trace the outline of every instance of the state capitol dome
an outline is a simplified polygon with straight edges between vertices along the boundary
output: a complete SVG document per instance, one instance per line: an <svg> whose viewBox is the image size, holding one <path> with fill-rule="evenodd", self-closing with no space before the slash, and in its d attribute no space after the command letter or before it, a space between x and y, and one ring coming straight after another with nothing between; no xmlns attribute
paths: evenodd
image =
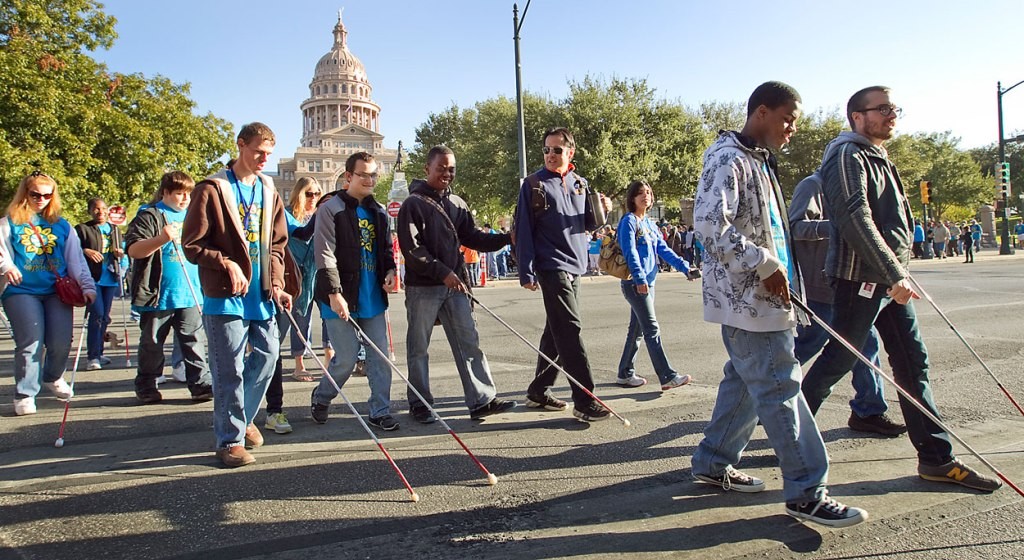
<svg viewBox="0 0 1024 560"><path fill-rule="evenodd" d="M369 81L364 63L349 50L347 40L348 33L339 10L337 22L333 29L333 43L330 50L317 60L308 89L308 96L300 105L303 122L300 143L293 156L279 160L277 184L282 197L287 201L291 188L301 176L315 177L322 185L338 187L343 182L344 164L347 157L356 152L364 151L373 154L378 163L382 174L392 173L399 151L383 147L384 136L380 132L380 107L372 99L373 88Z"/></svg>

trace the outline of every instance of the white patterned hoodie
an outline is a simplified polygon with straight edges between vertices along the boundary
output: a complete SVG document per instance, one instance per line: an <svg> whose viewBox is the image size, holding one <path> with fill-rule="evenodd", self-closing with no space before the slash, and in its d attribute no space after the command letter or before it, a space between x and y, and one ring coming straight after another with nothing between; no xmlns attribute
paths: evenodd
<svg viewBox="0 0 1024 560"><path fill-rule="evenodd" d="M775 193L786 234L786 242L792 256L786 208L774 171L774 159L768 150L743 141L738 133L724 130L704 154L703 168L696 194L694 217L694 232L705 248L702 263L704 315L706 321L756 332L769 332L793 329L798 320L792 308L784 306L782 300L765 289L762 280L784 267L777 254L771 231L769 208L771 192ZM790 284L799 294L799 272L796 279L790 278Z"/></svg>

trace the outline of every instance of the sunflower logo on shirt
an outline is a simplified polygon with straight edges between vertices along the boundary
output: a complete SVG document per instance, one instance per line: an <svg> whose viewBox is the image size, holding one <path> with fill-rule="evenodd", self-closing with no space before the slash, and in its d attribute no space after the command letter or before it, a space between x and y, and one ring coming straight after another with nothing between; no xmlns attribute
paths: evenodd
<svg viewBox="0 0 1024 560"><path fill-rule="evenodd" d="M245 239L250 243L254 243L259 240L260 224L260 208L255 204L251 205L248 211L248 221L246 218L246 209L243 203L239 203L238 208L239 214L245 229Z"/></svg>
<svg viewBox="0 0 1024 560"><path fill-rule="evenodd" d="M367 219L359 219L360 241L362 249L368 252L372 252L376 236L375 225L376 224Z"/></svg>
<svg viewBox="0 0 1024 560"><path fill-rule="evenodd" d="M39 225L29 225L24 228L20 238L20 242L25 249L26 254L47 255L53 254L56 246L57 237L53 232L52 228L37 226Z"/></svg>

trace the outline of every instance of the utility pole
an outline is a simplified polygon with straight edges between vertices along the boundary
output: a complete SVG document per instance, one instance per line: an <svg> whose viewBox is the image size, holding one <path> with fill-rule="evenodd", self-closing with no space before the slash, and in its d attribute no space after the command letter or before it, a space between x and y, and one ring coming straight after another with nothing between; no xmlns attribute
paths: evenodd
<svg viewBox="0 0 1024 560"><path fill-rule="evenodd" d="M521 68L520 41L520 31L528 10L531 0L527 0L521 19L518 10L518 4L514 3L513 10L515 66L516 86L517 112L518 144L518 158L520 173L520 181L524 180L527 174L525 128Z"/></svg>
<svg viewBox="0 0 1024 560"><path fill-rule="evenodd" d="M998 145L999 155L999 161L997 165L1001 168L1005 168L1007 176L1009 173L1008 164L1006 160L1005 148L1006 140L1004 133L1002 102L1003 95L1007 93L1024 82L1023 80L1004 90L1001 85L1001 82L997 82L997 104L999 141ZM1005 187L1001 188L1003 226L1002 236L999 255L1009 255L1014 254L1014 249L1010 240L1009 217L1009 202L1010 186L1007 177Z"/></svg>

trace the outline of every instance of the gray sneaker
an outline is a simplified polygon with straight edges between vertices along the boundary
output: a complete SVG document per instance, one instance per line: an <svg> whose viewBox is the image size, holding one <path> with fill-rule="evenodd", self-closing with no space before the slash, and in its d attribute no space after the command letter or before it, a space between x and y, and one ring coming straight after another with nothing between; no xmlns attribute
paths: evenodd
<svg viewBox="0 0 1024 560"><path fill-rule="evenodd" d="M949 462L943 465L935 466L919 464L918 469L919 476L924 480L957 484L984 492L992 492L1000 488L1003 484L1000 480L980 474L955 457Z"/></svg>

